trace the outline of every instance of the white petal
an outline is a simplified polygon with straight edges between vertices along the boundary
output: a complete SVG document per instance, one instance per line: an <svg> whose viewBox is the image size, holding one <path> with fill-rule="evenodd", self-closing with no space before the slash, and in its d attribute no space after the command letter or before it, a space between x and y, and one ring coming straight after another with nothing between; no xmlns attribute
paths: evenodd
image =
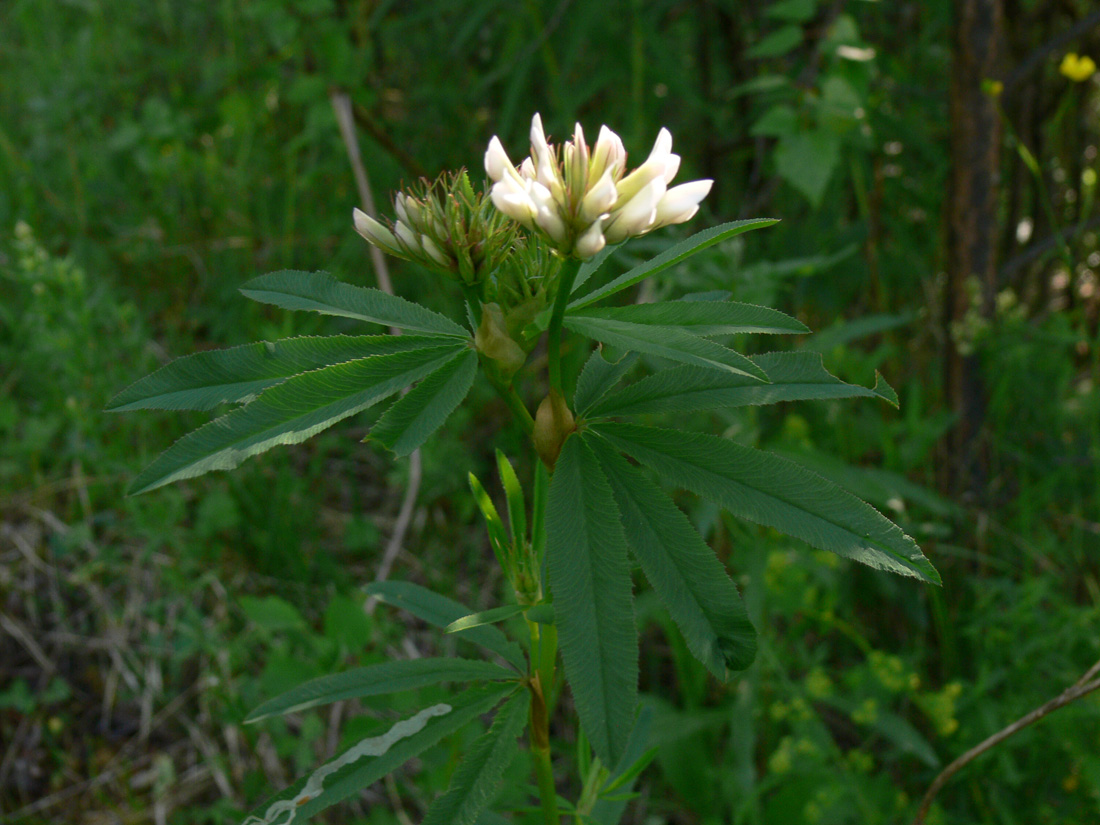
<svg viewBox="0 0 1100 825"><path fill-rule="evenodd" d="M610 170L606 170L598 181L591 188L584 197L581 206L581 218L585 221L593 221L613 207L618 198L617 189Z"/></svg>
<svg viewBox="0 0 1100 825"><path fill-rule="evenodd" d="M536 223L557 243L562 243L566 238L567 234L567 228L559 213L559 211L555 208L540 207L535 218Z"/></svg>
<svg viewBox="0 0 1100 825"><path fill-rule="evenodd" d="M519 176L528 180L534 180L536 177L535 167L531 157L527 156L521 164L518 170L518 174Z"/></svg>
<svg viewBox="0 0 1100 825"><path fill-rule="evenodd" d="M625 202L633 198L654 180L661 179L664 183L667 167L667 162L665 158L649 159L642 165L620 180L617 185L618 194L621 201Z"/></svg>
<svg viewBox="0 0 1100 825"><path fill-rule="evenodd" d="M714 182L708 179L689 182L679 185L668 190L657 206L657 224L663 226L682 223L690 219L698 210L698 205L709 193Z"/></svg>
<svg viewBox="0 0 1100 825"><path fill-rule="evenodd" d="M662 127L655 142L654 146L647 160L663 160L671 153L672 141L672 137L667 128Z"/></svg>
<svg viewBox="0 0 1100 825"><path fill-rule="evenodd" d="M598 219L576 240L575 251L578 258L585 259L591 258L603 249L606 244L606 240L603 234L601 226L602 220Z"/></svg>
<svg viewBox="0 0 1100 825"><path fill-rule="evenodd" d="M620 137L605 126L602 126L595 146L593 150L589 171L590 179L598 179L607 170L616 168L621 172L625 167L626 152ZM613 171L613 177L618 175Z"/></svg>
<svg viewBox="0 0 1100 825"><path fill-rule="evenodd" d="M541 171L542 164L551 162L551 152L545 136L540 115L537 113L533 116L530 134L531 146L538 165Z"/></svg>
<svg viewBox="0 0 1100 825"><path fill-rule="evenodd" d="M383 249L392 250L399 249L395 236L385 226L356 207L353 211L354 226L357 232L369 242Z"/></svg>
<svg viewBox="0 0 1100 825"><path fill-rule="evenodd" d="M494 184L491 190L491 198L497 209L507 216L526 226L530 226L537 210L534 203L525 191L517 191L504 182Z"/></svg>
<svg viewBox="0 0 1100 825"><path fill-rule="evenodd" d="M680 167L681 157L677 154L672 153L668 155L665 164L665 170L664 177L666 184L671 182L677 173Z"/></svg>
<svg viewBox="0 0 1100 825"><path fill-rule="evenodd" d="M656 206L665 194L666 188L663 178L659 177L652 180L619 209L612 213L604 233L609 243L617 243L627 238L643 234L653 228L656 218Z"/></svg>
<svg viewBox="0 0 1100 825"><path fill-rule="evenodd" d="M496 182L500 180L508 169L515 169L507 155L500 140L497 136L493 136L486 152L484 162L486 171L492 181Z"/></svg>

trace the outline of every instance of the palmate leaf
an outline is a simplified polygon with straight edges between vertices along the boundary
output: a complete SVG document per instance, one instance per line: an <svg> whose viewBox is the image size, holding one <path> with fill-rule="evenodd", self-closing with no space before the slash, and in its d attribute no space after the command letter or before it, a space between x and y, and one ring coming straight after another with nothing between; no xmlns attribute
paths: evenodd
<svg viewBox="0 0 1100 825"><path fill-rule="evenodd" d="M448 703L437 704L395 725L384 735L363 740L332 761L326 763L256 808L241 825L284 825L291 821L305 820L336 803L364 789L450 734L460 729L488 711L516 688L512 685L498 686L494 685L467 690Z"/></svg>
<svg viewBox="0 0 1100 825"><path fill-rule="evenodd" d="M411 583L395 581L381 581L368 584L364 589L368 595L374 595L389 604L406 610L421 619L439 628L445 628L453 622L475 612L458 602ZM508 639L503 632L489 624L455 632L455 635L477 644L500 655L520 671L525 671L527 666L523 653L518 644Z"/></svg>
<svg viewBox="0 0 1100 825"><path fill-rule="evenodd" d="M677 366L657 372L603 399L590 410L589 417L685 412L710 409L772 404L783 401L859 397L879 397L897 407L897 397L892 388L879 375L872 390L843 382L826 371L820 354L812 352L786 352L753 356L753 361L766 371L771 383L764 384L751 378L690 366Z"/></svg>
<svg viewBox="0 0 1100 825"><path fill-rule="evenodd" d="M278 445L300 443L339 421L365 409L430 373L458 355L465 347L464 343L449 340L440 345L342 363L298 375L266 390L249 404L209 423L182 438L155 460L132 484L131 493L141 493L174 481L194 477L210 471L232 469L246 459Z"/></svg>
<svg viewBox="0 0 1100 825"><path fill-rule="evenodd" d="M720 680L727 681L731 671L743 670L752 663L756 652L756 634L737 590L721 563L683 513L659 487L599 438L593 438L590 443L610 484L620 512L627 542L655 591L680 629L690 650Z"/></svg>
<svg viewBox="0 0 1100 825"><path fill-rule="evenodd" d="M115 396L107 406L107 411L126 411L139 409L210 410L223 403L246 402L268 387L281 383L291 376L325 366L373 356L413 350L448 342L448 340L424 336L394 336L390 335L356 336L335 335L324 337L303 337L256 343L225 349L202 352L176 359L157 371L136 382Z"/></svg>
<svg viewBox="0 0 1100 825"><path fill-rule="evenodd" d="M818 547L877 568L939 584L940 577L913 540L871 506L796 463L714 436L609 422L591 425L591 430L605 437L616 447L657 472L666 481L714 501L738 517L768 526Z"/></svg>
<svg viewBox="0 0 1100 825"><path fill-rule="evenodd" d="M392 405L382 416L370 432L370 439L378 441L400 456L409 455L440 427L467 395L477 372L478 357L474 349L467 349L455 359L446 363L424 379L412 390Z"/></svg>
<svg viewBox="0 0 1100 825"><path fill-rule="evenodd" d="M569 329L599 341L635 352L650 354L671 360L726 372L753 376L762 381L768 380L765 372L749 358L712 341L692 335L674 327L661 327L604 318L566 315L563 324Z"/></svg>
<svg viewBox="0 0 1100 825"><path fill-rule="evenodd" d="M637 695L638 647L634 618L631 580L625 538L612 492L595 456L581 437L569 437L559 455L551 481L547 514L547 563L563 662L580 720L597 756L607 765L616 765L626 746L633 722Z"/></svg>
<svg viewBox="0 0 1100 825"><path fill-rule="evenodd" d="M577 416L584 415L591 406L597 402L619 382L636 360L636 355L628 353L615 362L608 361L603 354L603 348L601 345L587 360L578 378L574 400L574 410Z"/></svg>
<svg viewBox="0 0 1100 825"><path fill-rule="evenodd" d="M761 334L797 334L810 332L808 328L799 321L779 311L762 306L726 301L671 301L667 302L635 304L629 306L576 310L569 313L572 318L595 318L671 328L703 337L746 333Z"/></svg>
<svg viewBox="0 0 1100 825"><path fill-rule="evenodd" d="M341 700L393 693L446 682L490 680L516 680L516 673L491 662L450 657L391 661L367 666L310 680L258 706L244 721L252 723L274 716L297 712Z"/></svg>
<svg viewBox="0 0 1100 825"><path fill-rule="evenodd" d="M630 287L644 279L668 268L709 247L748 231L773 225L779 221L775 219L751 219L731 222L707 229L693 235L646 262L632 269L600 288L570 303L567 309L574 310L589 306L607 297Z"/></svg>
<svg viewBox="0 0 1100 825"><path fill-rule="evenodd" d="M258 301L293 310L308 310L426 333L470 338L469 332L448 318L409 301L372 288L365 288L343 283L327 273L286 270L260 276L245 283L239 290L246 296Z"/></svg>
<svg viewBox="0 0 1100 825"><path fill-rule="evenodd" d="M518 752L517 738L527 723L530 700L529 692L523 691L510 698L498 712L489 730L475 741L466 751L463 760L456 770L448 790L432 804L421 825L472 825L490 802L498 789L505 770Z"/></svg>

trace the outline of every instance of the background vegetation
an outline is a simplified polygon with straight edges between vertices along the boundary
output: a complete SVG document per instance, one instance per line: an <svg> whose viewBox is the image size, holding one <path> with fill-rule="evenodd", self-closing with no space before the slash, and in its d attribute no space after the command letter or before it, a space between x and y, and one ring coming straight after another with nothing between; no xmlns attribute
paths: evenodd
<svg viewBox="0 0 1100 825"><path fill-rule="evenodd" d="M261 700L314 673L433 650L439 638L381 608L365 610L359 586L374 578L407 482L408 466L359 441L365 422L253 461L239 470L124 499L127 480L197 419L100 413L113 393L170 358L200 349L338 327L340 322L262 308L235 293L244 279L279 268L326 269L353 283L374 283L364 242L350 229L356 191L328 95L335 88L351 94L376 198L421 175L479 162L492 133L518 153L534 110L556 137L605 122L644 154L661 124L672 129L688 178L712 177L717 184L694 228L741 217L780 216L782 224L709 251L650 287L658 294L730 289L737 300L777 305L819 332L793 345L819 350L839 377L869 384L878 368L900 392L902 409L850 401L731 411L704 422L734 439L800 455L898 520L942 572L942 591L855 567L683 500L740 583L762 639L757 663L728 687L711 680L646 593L638 597L643 633L642 688L654 710L658 756L627 816L632 823L906 823L933 777L955 756L1069 685L1100 655L1100 373L1097 181L1100 83L1058 71L1067 52L1100 58L1100 16L1086 0L929 0L925 2L452 0L221 0L215 3L124 0L4 0L0 12L0 807L4 823L228 823L314 761L389 720L399 708L344 706L243 728L239 720ZM1029 728L967 768L941 794L929 822L1078 823L1100 820L1100 703L1089 697ZM391 574L491 607L500 589L465 484L465 471L492 478L490 444L504 411L483 386L481 397L428 445L413 525ZM328 820L414 823L451 772L464 743L450 741ZM393 264L397 291L453 313L458 301L414 266ZM676 238L666 230L627 249L658 249Z"/></svg>

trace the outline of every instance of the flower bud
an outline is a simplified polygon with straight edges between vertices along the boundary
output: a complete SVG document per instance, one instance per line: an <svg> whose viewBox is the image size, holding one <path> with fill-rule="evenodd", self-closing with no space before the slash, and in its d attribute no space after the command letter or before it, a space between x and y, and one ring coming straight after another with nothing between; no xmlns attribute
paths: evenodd
<svg viewBox="0 0 1100 825"><path fill-rule="evenodd" d="M495 363L505 381L517 372L526 360L526 353L508 334L502 310L499 304L491 302L482 305L482 319L474 338L476 350Z"/></svg>
<svg viewBox="0 0 1100 825"><path fill-rule="evenodd" d="M557 458L566 439L576 429L574 417L561 395L552 389L550 394L542 401L536 413L532 438L537 452L548 469L552 471Z"/></svg>

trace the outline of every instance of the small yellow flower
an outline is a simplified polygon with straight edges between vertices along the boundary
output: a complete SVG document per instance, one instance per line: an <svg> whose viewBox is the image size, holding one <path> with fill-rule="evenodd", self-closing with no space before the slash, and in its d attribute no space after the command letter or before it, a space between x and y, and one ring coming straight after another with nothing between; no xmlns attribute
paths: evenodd
<svg viewBox="0 0 1100 825"><path fill-rule="evenodd" d="M1060 64L1059 70L1062 75L1075 82L1083 82L1089 79L1096 71L1096 64L1090 56L1080 56L1074 53L1067 53Z"/></svg>

